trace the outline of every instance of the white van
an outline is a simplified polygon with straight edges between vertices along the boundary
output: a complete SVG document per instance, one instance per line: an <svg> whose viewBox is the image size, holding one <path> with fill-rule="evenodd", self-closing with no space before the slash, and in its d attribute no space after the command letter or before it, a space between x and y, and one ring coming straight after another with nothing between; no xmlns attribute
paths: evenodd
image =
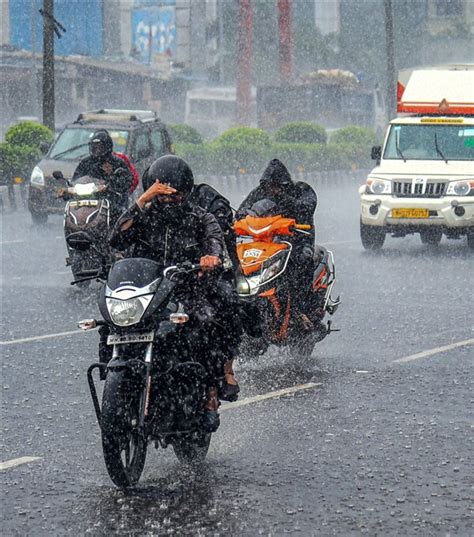
<svg viewBox="0 0 474 537"><path fill-rule="evenodd" d="M236 87L204 87L187 91L186 98L185 119L185 123L194 127L206 138L210 139L217 136L226 130L237 125L237 108ZM256 91L252 87L251 119L251 123L255 125L256 119Z"/></svg>

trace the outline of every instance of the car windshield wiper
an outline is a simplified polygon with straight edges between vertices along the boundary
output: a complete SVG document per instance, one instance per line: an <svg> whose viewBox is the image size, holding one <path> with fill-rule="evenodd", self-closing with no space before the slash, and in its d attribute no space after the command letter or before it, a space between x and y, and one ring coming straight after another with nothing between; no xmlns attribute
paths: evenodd
<svg viewBox="0 0 474 537"><path fill-rule="evenodd" d="M435 147L437 152L443 159L447 164L448 162L448 160L447 159L441 151L438 144L437 135L436 130L434 134Z"/></svg>
<svg viewBox="0 0 474 537"><path fill-rule="evenodd" d="M406 162L406 159L401 151L400 147L399 146L399 137L397 134L399 133L396 133L395 138L395 142L397 154Z"/></svg>
<svg viewBox="0 0 474 537"><path fill-rule="evenodd" d="M69 148L63 151L52 157L51 158L56 160L57 159L62 156L68 153L81 148L84 147L88 146L90 144L87 142Z"/></svg>

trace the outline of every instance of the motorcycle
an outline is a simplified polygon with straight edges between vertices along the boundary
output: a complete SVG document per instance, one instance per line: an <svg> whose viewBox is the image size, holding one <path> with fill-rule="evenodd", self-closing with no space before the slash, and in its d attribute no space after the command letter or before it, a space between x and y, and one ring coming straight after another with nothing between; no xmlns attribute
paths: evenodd
<svg viewBox="0 0 474 537"><path fill-rule="evenodd" d="M133 486L138 482L144 467L148 444L153 441L156 448L171 445L179 461L187 464L204 461L213 435L203 427L207 389L216 379L198 359L206 354L206 344L193 313L187 310L181 301L179 291L200 267L188 262L164 268L153 260L142 258L129 258L115 262L110 269L99 298L99 307L103 320L88 319L79 322L79 327L86 330L101 326L108 326L107 346L112 349L110 361L91 364L87 372L88 382L97 418L101 429L103 453L106 467L112 481L119 487ZM92 372L97 369L102 370L106 379L100 406Z"/></svg>
<svg viewBox="0 0 474 537"><path fill-rule="evenodd" d="M64 214L64 231L68 254L65 265L71 267L73 277L79 286L87 286L90 280L86 276L95 271L99 271L104 259L109 259L110 253L107 243L107 238L110 228L110 203L107 197L107 186L105 181L88 176L81 177L72 183L66 180L61 172L55 171L52 177L66 185L61 196L67 199ZM92 243L85 250L77 247L76 233L87 233L88 240Z"/></svg>
<svg viewBox="0 0 474 537"><path fill-rule="evenodd" d="M334 259L332 252L322 247L316 248L313 261L315 268L311 284L305 299L305 314L294 303L294 280L299 267L295 262L292 242L285 240L298 234L312 234L312 226L297 223L295 219L285 218L280 215L275 204L268 200L261 200L254 205L246 217L234 223L234 227L237 237L237 251L240 267L240 271L237 277L237 290L241 301L246 332L241 349L242 355L263 354L271 344L281 347L288 347L293 354L310 356L315 345L333 331L330 320L325 324L323 319L327 313L333 316L340 303L340 297L333 299L331 294L336 278Z"/></svg>

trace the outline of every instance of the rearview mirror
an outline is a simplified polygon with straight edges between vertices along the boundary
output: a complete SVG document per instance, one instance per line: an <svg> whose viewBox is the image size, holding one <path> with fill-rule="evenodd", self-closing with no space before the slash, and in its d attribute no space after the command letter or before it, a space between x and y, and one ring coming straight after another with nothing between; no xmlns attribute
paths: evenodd
<svg viewBox="0 0 474 537"><path fill-rule="evenodd" d="M373 160L380 161L382 154L382 147L380 146L373 146L371 150L371 159Z"/></svg>
<svg viewBox="0 0 474 537"><path fill-rule="evenodd" d="M64 180L64 176L62 172L63 171L53 171L52 176L57 180Z"/></svg>

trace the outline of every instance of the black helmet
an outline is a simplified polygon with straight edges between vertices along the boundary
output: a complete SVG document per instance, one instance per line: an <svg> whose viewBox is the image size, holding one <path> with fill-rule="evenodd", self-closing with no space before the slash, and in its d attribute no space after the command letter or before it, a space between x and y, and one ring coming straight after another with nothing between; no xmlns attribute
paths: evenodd
<svg viewBox="0 0 474 537"><path fill-rule="evenodd" d="M289 189L293 184L290 173L284 164L279 159L272 159L264 171L260 180L260 185L266 189L273 187L279 187L283 189Z"/></svg>
<svg viewBox="0 0 474 537"><path fill-rule="evenodd" d="M102 158L108 156L112 153L113 149L113 142L107 130L99 130L94 133L89 142L89 152L92 157L97 158Z"/></svg>
<svg viewBox="0 0 474 537"><path fill-rule="evenodd" d="M144 174L142 180L143 190L146 191L154 182L158 181L161 183L169 185L183 195L186 200L194 187L194 178L192 170L186 162L178 156L172 155L165 155L154 161Z"/></svg>

